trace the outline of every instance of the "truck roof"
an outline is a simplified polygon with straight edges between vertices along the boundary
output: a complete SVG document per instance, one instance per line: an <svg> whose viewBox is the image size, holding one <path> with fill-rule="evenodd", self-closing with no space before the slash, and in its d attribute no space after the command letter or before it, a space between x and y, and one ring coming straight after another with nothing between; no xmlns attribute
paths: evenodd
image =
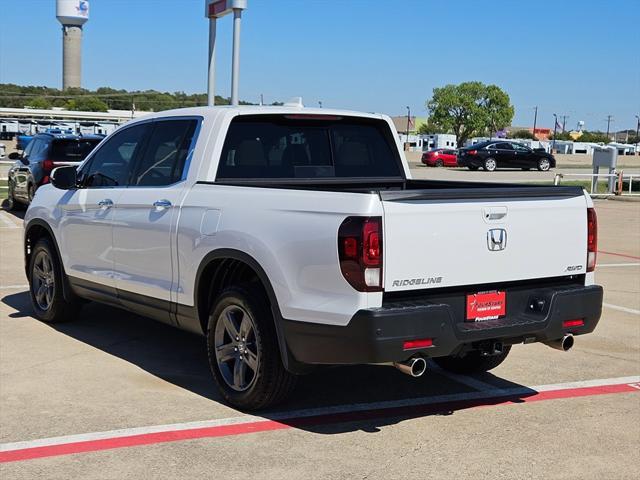
<svg viewBox="0 0 640 480"><path fill-rule="evenodd" d="M135 119L141 120L171 116L200 116L212 119L223 116L270 114L293 115L297 114L308 115L329 115L359 117L379 119L384 118L386 119L386 115L375 113L370 113L341 109L317 108L312 108L292 106L271 106L245 105L237 106L225 105L223 106L212 106L192 107L160 111Z"/></svg>

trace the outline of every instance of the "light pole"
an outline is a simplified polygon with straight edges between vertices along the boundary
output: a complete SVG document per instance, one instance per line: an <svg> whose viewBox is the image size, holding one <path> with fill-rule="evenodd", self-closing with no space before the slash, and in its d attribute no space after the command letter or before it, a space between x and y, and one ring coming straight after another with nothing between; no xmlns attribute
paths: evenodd
<svg viewBox="0 0 640 480"><path fill-rule="evenodd" d="M408 150L409 140L410 120L410 107L408 106L406 106L407 112L407 122L406 137L405 150Z"/></svg>
<svg viewBox="0 0 640 480"><path fill-rule="evenodd" d="M209 20L209 33L208 86L207 90L208 98L208 105L213 106L215 102L215 53L216 23L217 19L222 17L227 14L233 12L234 17L233 26L232 72L231 91L231 105L238 105L239 66L240 36L242 10L247 9L247 0L205 0L205 15Z"/></svg>
<svg viewBox="0 0 640 480"><path fill-rule="evenodd" d="M553 113L554 119L554 131L552 144L551 151L552 149L551 153L553 154L555 150L556 137L557 131L557 114Z"/></svg>
<svg viewBox="0 0 640 480"><path fill-rule="evenodd" d="M610 130L610 125L612 117L612 115L608 115L607 118L607 129L606 136L608 141L610 141L610 136L609 138Z"/></svg>
<svg viewBox="0 0 640 480"><path fill-rule="evenodd" d="M639 137L640 129L640 116L636 115L635 116L636 120L637 118L636 137L636 147L637 151L639 146L640 148L640 135ZM640 151L638 152L639 154L640 152Z"/></svg>
<svg viewBox="0 0 640 480"><path fill-rule="evenodd" d="M538 110L538 106L533 107L535 111L534 115L533 132L534 139L538 140L537 139L536 132L537 116Z"/></svg>

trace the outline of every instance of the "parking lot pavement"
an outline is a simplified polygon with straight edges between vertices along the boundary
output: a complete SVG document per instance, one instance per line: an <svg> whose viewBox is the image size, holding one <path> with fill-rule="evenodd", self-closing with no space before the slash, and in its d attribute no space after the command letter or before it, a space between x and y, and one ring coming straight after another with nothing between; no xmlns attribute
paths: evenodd
<svg viewBox="0 0 640 480"><path fill-rule="evenodd" d="M636 479L640 456L640 209L637 203L597 201L600 235L597 281L605 287L603 318L594 334L577 338L574 350L565 354L541 345L516 346L505 363L490 373L471 377L449 375L434 368L417 380L386 367L367 366L327 369L302 378L291 401L275 410L250 417L223 404L210 379L203 339L116 309L89 303L78 322L50 326L32 319L22 262L21 237L20 219L9 212L0 211L0 460L0 478L171 478L229 476L293 479L306 478L589 478Z"/></svg>

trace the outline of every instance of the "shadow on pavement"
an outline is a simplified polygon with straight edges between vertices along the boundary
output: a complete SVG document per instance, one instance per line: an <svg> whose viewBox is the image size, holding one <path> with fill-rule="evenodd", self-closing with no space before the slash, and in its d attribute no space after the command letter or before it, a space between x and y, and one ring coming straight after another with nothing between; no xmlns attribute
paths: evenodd
<svg viewBox="0 0 640 480"><path fill-rule="evenodd" d="M450 415L459 410L481 405L489 405L506 401L517 402L537 392L488 373L475 377L499 389L519 389L518 395L508 397L494 398L431 405L427 404L379 410L374 406L364 411L284 419L289 411L294 415L295 410L413 399L472 392L471 388L435 371L429 371L422 377L415 379L401 373L392 367L362 365L335 368L325 367L300 378L296 389L285 405L258 414L265 418L271 418L293 427L324 434L342 433L356 430L374 432L383 426L397 423L402 420L430 415ZM47 325L54 330L129 362L166 381L216 402L223 403L209 371L204 338L125 311L89 302L83 309L79 321ZM28 291L5 296L1 301L16 311L9 317L14 318L30 317L32 312Z"/></svg>

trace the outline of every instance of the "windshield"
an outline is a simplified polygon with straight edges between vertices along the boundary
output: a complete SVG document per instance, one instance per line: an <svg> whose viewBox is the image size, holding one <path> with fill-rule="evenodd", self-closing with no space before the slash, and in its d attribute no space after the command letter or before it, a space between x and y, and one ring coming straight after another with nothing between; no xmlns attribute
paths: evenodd
<svg viewBox="0 0 640 480"><path fill-rule="evenodd" d="M381 120L320 115L253 115L236 117L231 123L223 149L217 179L315 178L335 178L402 177L400 159L387 123Z"/></svg>
<svg viewBox="0 0 640 480"><path fill-rule="evenodd" d="M82 162L86 157L95 147L102 140L98 139L58 139L53 141L49 158L55 162Z"/></svg>

